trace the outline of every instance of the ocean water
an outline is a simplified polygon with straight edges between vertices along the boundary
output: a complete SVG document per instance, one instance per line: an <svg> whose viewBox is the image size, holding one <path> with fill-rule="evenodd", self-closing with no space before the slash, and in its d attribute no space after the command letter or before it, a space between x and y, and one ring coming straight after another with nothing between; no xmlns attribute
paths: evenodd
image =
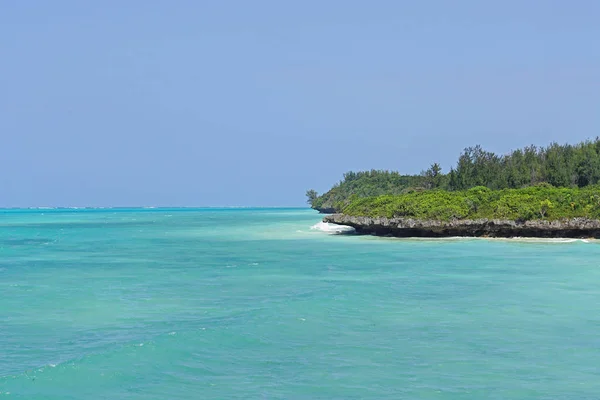
<svg viewBox="0 0 600 400"><path fill-rule="evenodd" d="M600 399L600 244L580 241L551 242L507 240L407 240L334 235L310 228L321 220L313 211L284 209L14 210L0 212L0 399L535 399Z"/></svg>

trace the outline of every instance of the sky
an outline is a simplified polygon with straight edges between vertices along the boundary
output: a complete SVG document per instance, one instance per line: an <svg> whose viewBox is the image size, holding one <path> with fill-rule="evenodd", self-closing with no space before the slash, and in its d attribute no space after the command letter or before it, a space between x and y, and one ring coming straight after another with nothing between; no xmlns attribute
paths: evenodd
<svg viewBox="0 0 600 400"><path fill-rule="evenodd" d="M416 174L438 161L447 172L465 147L479 144L499 154L530 144L573 143L600 135L600 2L594 0L416 1L184 1L131 0L127 1L4 1L0 2L0 207L63 206L304 206L306 189L325 191L348 170L387 169Z"/></svg>

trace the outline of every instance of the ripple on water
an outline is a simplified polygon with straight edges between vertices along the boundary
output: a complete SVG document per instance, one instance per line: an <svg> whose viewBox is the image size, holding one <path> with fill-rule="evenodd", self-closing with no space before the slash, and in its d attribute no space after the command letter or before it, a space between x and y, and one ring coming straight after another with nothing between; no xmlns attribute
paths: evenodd
<svg viewBox="0 0 600 400"><path fill-rule="evenodd" d="M10 219L10 227L0 225L0 242L12 238L62 238L48 247L26 241L2 250L1 270L5 296L0 296L1 335L0 392L22 399L197 399L250 398L338 399L427 398L446 399L495 397L508 400L528 398L595 399L600 391L596 365L600 356L598 301L600 247L584 241L452 238L443 240L389 239L352 235L332 237L310 228L322 219L317 213L269 210L170 211L150 210L119 212L113 218L123 218L132 225L100 222L112 212L71 212L67 220L44 224L44 218L63 218L30 214Z"/></svg>

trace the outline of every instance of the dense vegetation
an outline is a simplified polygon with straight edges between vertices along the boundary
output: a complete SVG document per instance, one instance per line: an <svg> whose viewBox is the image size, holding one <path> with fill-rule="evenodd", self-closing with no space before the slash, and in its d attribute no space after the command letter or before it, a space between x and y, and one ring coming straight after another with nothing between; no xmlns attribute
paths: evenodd
<svg viewBox="0 0 600 400"><path fill-rule="evenodd" d="M417 176L401 175L396 172L373 170L364 172L349 172L345 174L343 180L322 196L319 196L314 190L310 190L306 193L310 205L316 209L333 210L331 209L340 210L348 204L353 198L357 197L361 198L386 194L400 194L407 188L421 185L421 177Z"/></svg>
<svg viewBox="0 0 600 400"><path fill-rule="evenodd" d="M505 156L499 156L493 153L485 151L479 146L465 149L459 158L456 168L451 170L447 179L448 185L447 189L454 190L466 189L476 186L484 186L494 189L519 188L540 183L548 183L557 187L583 187L600 183L600 138L593 140L574 145L559 145L555 143L545 148L532 146L517 150Z"/></svg>
<svg viewBox="0 0 600 400"><path fill-rule="evenodd" d="M484 150L479 146L466 148L459 158L455 166L446 174L442 173L440 166L436 163L419 175L404 175L388 171L350 172L344 175L344 179L327 192L320 196L313 190L307 192L308 201L314 209L329 211L341 211L358 199L386 195L397 195L412 192L410 196L435 196L431 194L416 194L416 192L434 189L457 192L480 186L496 190L515 189L546 183L555 187L580 188L600 183L600 138L575 145L559 145L554 143L546 147L531 146L514 151L506 155L498 155ZM453 194L445 194L451 198Z"/></svg>
<svg viewBox="0 0 600 400"><path fill-rule="evenodd" d="M356 199L341 210L346 215L381 217L401 217L421 219L450 220L455 219L477 219L481 218L518 220L525 221L535 219L543 219L554 220L566 218L583 217L600 219L600 186L590 186L583 188L557 188L544 183L535 186L519 189L492 190L486 187L480 186L463 191L432 190L428 191L416 191L400 195L387 195Z"/></svg>

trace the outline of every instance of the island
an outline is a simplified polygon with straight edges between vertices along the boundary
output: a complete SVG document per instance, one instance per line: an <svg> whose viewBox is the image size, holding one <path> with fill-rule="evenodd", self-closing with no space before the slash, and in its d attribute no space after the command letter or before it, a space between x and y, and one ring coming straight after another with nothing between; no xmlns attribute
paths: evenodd
<svg viewBox="0 0 600 400"><path fill-rule="evenodd" d="M312 208L331 215L325 216L324 222L353 227L360 234L403 237L437 237L460 236L487 237L600 238L600 139L573 145L553 145L538 148L533 146L501 156L482 150L480 146L466 149L449 173L443 174L437 162L419 175L402 175L396 172L372 171L345 174L343 180L326 193L320 196L314 191L306 192Z"/></svg>
<svg viewBox="0 0 600 400"><path fill-rule="evenodd" d="M324 217L324 222L337 224L354 228L356 233L393 237L428 237L432 238L447 237L493 237L512 238L519 237L595 239L600 238L600 220L591 220L584 218L576 218L559 221L546 221L542 220L530 221L521 221L494 219L462 220L447 221L429 220L422 220L407 218L380 218L348 216L343 214L335 214Z"/></svg>

